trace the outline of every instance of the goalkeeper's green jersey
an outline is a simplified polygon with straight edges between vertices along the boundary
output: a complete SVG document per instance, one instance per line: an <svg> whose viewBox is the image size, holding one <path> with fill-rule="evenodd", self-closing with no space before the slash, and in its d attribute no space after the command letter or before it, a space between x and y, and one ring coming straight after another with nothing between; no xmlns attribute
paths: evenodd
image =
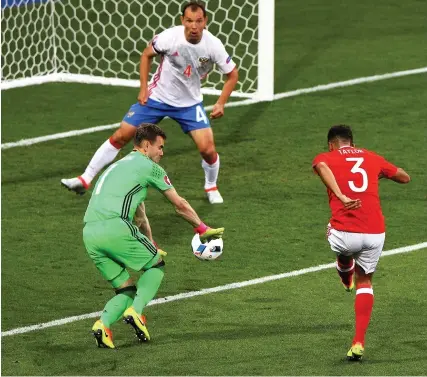
<svg viewBox="0 0 427 377"><path fill-rule="evenodd" d="M89 204L84 217L84 222L104 221L113 218L123 218L132 221L137 208L141 202L145 200L149 186L156 188L157 190L164 191L173 187L164 169L143 154L137 151L133 151L125 157L108 167L98 180L93 190Z"/></svg>

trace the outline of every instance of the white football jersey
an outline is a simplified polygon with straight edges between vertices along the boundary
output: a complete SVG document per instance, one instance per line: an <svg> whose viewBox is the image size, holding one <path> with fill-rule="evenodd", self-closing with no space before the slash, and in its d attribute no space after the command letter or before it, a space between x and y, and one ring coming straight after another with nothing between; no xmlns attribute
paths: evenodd
<svg viewBox="0 0 427 377"><path fill-rule="evenodd" d="M154 37L152 44L154 52L161 55L161 61L157 70L150 80L148 88L150 98L176 107L187 107L192 106L202 101L203 97L201 93L201 82L213 68L215 63L222 73L227 74L234 70L235 64L227 53L223 44L219 39L206 30L203 31L202 39L196 44L192 44L186 40L184 33L184 26L176 26L165 30Z"/></svg>

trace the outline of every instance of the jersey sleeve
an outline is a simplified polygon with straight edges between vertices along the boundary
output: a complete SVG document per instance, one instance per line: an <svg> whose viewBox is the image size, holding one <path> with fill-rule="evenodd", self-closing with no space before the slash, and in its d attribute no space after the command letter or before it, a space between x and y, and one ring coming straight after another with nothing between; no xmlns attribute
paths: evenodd
<svg viewBox="0 0 427 377"><path fill-rule="evenodd" d="M317 171L315 170L315 166L321 162L328 164L328 160L327 155L326 153L320 153L322 154L318 154L313 160L312 164L312 168L315 174L317 174Z"/></svg>
<svg viewBox="0 0 427 377"><path fill-rule="evenodd" d="M226 51L224 46L220 40L216 38L214 43L213 44L213 60L219 69L222 73L227 74L231 72L236 66L236 65L229 54Z"/></svg>
<svg viewBox="0 0 427 377"><path fill-rule="evenodd" d="M172 46L173 40L173 33L171 29L167 29L157 35L155 35L151 43L153 49L157 54L166 55L168 54Z"/></svg>
<svg viewBox="0 0 427 377"><path fill-rule="evenodd" d="M155 188L160 191L165 191L173 187L164 169L159 166L160 165L154 164L150 175L148 179L148 183L150 186Z"/></svg>
<svg viewBox="0 0 427 377"><path fill-rule="evenodd" d="M397 172L398 168L393 164L387 161L385 158L381 157L380 158L380 163L381 173L385 176L383 177L389 178L393 177Z"/></svg>

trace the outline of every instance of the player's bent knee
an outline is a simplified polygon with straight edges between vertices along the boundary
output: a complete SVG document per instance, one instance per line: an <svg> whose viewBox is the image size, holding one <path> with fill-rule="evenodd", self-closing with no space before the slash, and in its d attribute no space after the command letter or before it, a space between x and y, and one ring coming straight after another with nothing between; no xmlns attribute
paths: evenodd
<svg viewBox="0 0 427 377"><path fill-rule="evenodd" d="M353 257L352 256L344 255L340 254L339 256L338 254L337 260L338 258L339 262L346 265L353 261Z"/></svg>
<svg viewBox="0 0 427 377"><path fill-rule="evenodd" d="M155 265L150 268L161 268L165 266L165 263L163 259L160 259L158 263Z"/></svg>
<svg viewBox="0 0 427 377"><path fill-rule="evenodd" d="M206 146L205 147L200 149L200 153L203 155L212 156L216 155L216 152L217 154L214 144Z"/></svg>
<svg viewBox="0 0 427 377"><path fill-rule="evenodd" d="M358 264L356 264L355 269L356 275L359 276L360 279L363 279L368 276L365 271L363 267Z"/></svg>
<svg viewBox="0 0 427 377"><path fill-rule="evenodd" d="M119 147L121 148L125 146L129 140L124 139L120 134L115 133L110 137L111 144L113 144L116 148Z"/></svg>
<svg viewBox="0 0 427 377"><path fill-rule="evenodd" d="M130 293L136 293L137 289L135 285L130 285L132 286L128 286L121 288L119 288L115 289L116 296L117 295L123 293L129 292Z"/></svg>
<svg viewBox="0 0 427 377"><path fill-rule="evenodd" d="M361 266L357 265L355 270L356 272L355 280L356 284L356 288L361 285L372 285L372 279L373 273L365 273L365 271Z"/></svg>
<svg viewBox="0 0 427 377"><path fill-rule="evenodd" d="M114 142L121 145L122 146L126 145L128 142L132 140L136 131L136 127L133 126L125 122L122 122L119 129L115 131L111 138Z"/></svg>
<svg viewBox="0 0 427 377"><path fill-rule="evenodd" d="M203 159L208 162L213 161L215 161L217 157L217 153L214 145L211 146L200 151L200 153Z"/></svg>
<svg viewBox="0 0 427 377"><path fill-rule="evenodd" d="M141 271L146 272L152 269L157 268L162 270L165 265L164 259L160 258L156 261L158 262L154 265L148 266L147 265L142 268Z"/></svg>
<svg viewBox="0 0 427 377"><path fill-rule="evenodd" d="M111 280L109 280L111 284L114 289L118 289L133 285L133 282L128 271L124 268L116 277Z"/></svg>

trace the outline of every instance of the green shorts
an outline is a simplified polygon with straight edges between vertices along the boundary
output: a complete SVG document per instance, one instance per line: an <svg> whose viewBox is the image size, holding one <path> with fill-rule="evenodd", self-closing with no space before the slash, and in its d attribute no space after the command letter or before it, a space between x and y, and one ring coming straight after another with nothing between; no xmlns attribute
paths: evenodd
<svg viewBox="0 0 427 377"><path fill-rule="evenodd" d="M126 270L126 267L136 271L147 270L157 263L160 257L155 247L148 238L143 235L135 225L128 221L120 218L115 218L104 221L86 223L83 230L83 240L88 253L98 269L106 280L112 282L114 288L120 285L130 277ZM120 279L115 279L120 275Z"/></svg>

